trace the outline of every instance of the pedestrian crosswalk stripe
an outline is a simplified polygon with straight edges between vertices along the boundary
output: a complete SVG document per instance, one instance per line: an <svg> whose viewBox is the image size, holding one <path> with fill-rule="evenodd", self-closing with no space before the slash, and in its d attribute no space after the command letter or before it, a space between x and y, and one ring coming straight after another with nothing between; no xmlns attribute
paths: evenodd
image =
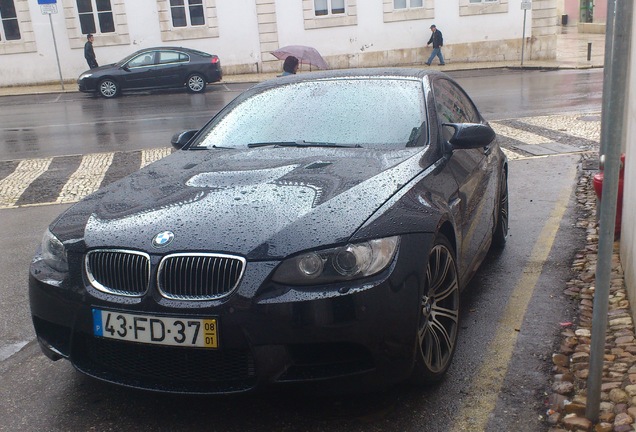
<svg viewBox="0 0 636 432"><path fill-rule="evenodd" d="M41 158L39 159L29 159L20 161L14 172L0 181L0 208L13 207L22 194L27 189L29 185L47 170L51 164L52 158Z"/></svg>
<svg viewBox="0 0 636 432"><path fill-rule="evenodd" d="M142 168L170 154L172 150L169 148L158 148L154 149L142 150L141 167Z"/></svg>
<svg viewBox="0 0 636 432"><path fill-rule="evenodd" d="M510 127L506 125L498 123L494 123L491 125L497 134L502 136L516 140L522 142L526 144L545 144L549 143L553 141L545 137L529 132L524 131L519 129Z"/></svg>
<svg viewBox="0 0 636 432"><path fill-rule="evenodd" d="M562 132L575 137L596 142L600 142L600 131L601 127L600 118L600 114L591 114L589 115L574 116L566 115L558 115L545 117L529 118L524 118L522 122L533 127L542 127L548 129Z"/></svg>
<svg viewBox="0 0 636 432"><path fill-rule="evenodd" d="M95 154L84 155L79 167L70 177L64 186L56 202L59 203L66 203L78 201L97 190L100 186L108 168L112 162L114 153L99 153Z"/></svg>

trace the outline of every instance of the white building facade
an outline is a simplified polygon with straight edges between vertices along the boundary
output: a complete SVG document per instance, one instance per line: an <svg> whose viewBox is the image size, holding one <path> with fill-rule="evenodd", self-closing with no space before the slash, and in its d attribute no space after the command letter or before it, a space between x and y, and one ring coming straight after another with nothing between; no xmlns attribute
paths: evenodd
<svg viewBox="0 0 636 432"><path fill-rule="evenodd" d="M99 65L112 63L139 49L154 46L182 46L216 54L220 57L225 74L280 71L282 63L269 53L285 45L308 45L317 48L332 68L390 66L423 64L431 49L424 49L430 36L429 26L435 23L444 36L443 54L448 61L488 61L520 59L524 24L523 4L529 4L526 0L0 0L0 86L32 84L59 81L58 58L63 79L70 82L88 67L82 53L87 33L95 33L94 47ZM533 0L526 14L524 59L555 59L558 24L556 0Z"/></svg>

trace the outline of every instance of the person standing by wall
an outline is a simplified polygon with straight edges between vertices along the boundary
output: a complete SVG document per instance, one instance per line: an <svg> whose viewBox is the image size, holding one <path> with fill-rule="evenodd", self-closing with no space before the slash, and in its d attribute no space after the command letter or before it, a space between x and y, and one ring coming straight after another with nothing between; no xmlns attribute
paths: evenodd
<svg viewBox="0 0 636 432"><path fill-rule="evenodd" d="M96 56L93 47L93 42L94 38L93 34L88 33L87 37L87 41L84 47L84 55L90 69L98 68L98 64L96 60Z"/></svg>
<svg viewBox="0 0 636 432"><path fill-rule="evenodd" d="M441 47L443 46L443 37L441 31L438 30L435 25L431 25L430 29L431 29L432 34L428 42L427 41L427 46L433 43L433 50L431 54L426 63L426 65L430 66L433 59L436 55L439 59L440 65L446 65L441 51Z"/></svg>

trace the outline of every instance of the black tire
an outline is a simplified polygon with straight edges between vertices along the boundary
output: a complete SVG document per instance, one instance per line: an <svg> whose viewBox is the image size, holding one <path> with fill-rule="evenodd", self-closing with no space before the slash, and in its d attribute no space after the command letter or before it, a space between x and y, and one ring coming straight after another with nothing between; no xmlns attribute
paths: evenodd
<svg viewBox="0 0 636 432"><path fill-rule="evenodd" d="M493 237L492 244L495 248L502 249L505 245L507 240L509 223L509 199L507 177L506 171L502 168L501 178L500 180L498 201L497 208L497 220Z"/></svg>
<svg viewBox="0 0 636 432"><path fill-rule="evenodd" d="M120 89L118 83L114 80L109 78L105 78L99 82L98 90L101 96L107 98L113 98L119 95Z"/></svg>
<svg viewBox="0 0 636 432"><path fill-rule="evenodd" d="M206 85L206 80L204 76L198 73L194 73L188 77L186 82L186 86L189 92L194 93L200 93L205 91Z"/></svg>
<svg viewBox="0 0 636 432"><path fill-rule="evenodd" d="M416 347L416 359L412 379L415 384L422 385L433 383L441 380L451 363L456 348L459 326L460 290L454 250L448 239L443 234L438 234L435 240L427 261L426 276L420 300Z"/></svg>

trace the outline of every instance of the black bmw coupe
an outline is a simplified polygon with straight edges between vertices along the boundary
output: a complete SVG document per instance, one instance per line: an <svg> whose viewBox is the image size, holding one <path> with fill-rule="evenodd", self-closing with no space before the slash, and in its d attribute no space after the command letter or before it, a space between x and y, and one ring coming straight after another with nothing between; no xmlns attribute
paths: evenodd
<svg viewBox="0 0 636 432"><path fill-rule="evenodd" d="M120 95L122 91L132 90L174 88L184 88L193 93L204 92L207 84L217 82L222 79L222 68L218 56L200 51L179 47L159 47L144 49L136 52L116 63L88 70L82 73L77 81L80 92L96 93L106 98L111 98Z"/></svg>
<svg viewBox="0 0 636 432"><path fill-rule="evenodd" d="M258 84L237 97L199 130L176 133L171 142L179 151L101 190L69 208L50 225L30 267L30 303L36 335L44 353L53 360L66 358L81 372L104 381L147 390L188 393L232 393L295 383L362 388L410 380L421 385L441 379L452 361L459 329L460 294L491 247L504 247L508 231L508 162L497 142L496 135L460 86L444 73L411 69L363 69L298 74Z"/></svg>

